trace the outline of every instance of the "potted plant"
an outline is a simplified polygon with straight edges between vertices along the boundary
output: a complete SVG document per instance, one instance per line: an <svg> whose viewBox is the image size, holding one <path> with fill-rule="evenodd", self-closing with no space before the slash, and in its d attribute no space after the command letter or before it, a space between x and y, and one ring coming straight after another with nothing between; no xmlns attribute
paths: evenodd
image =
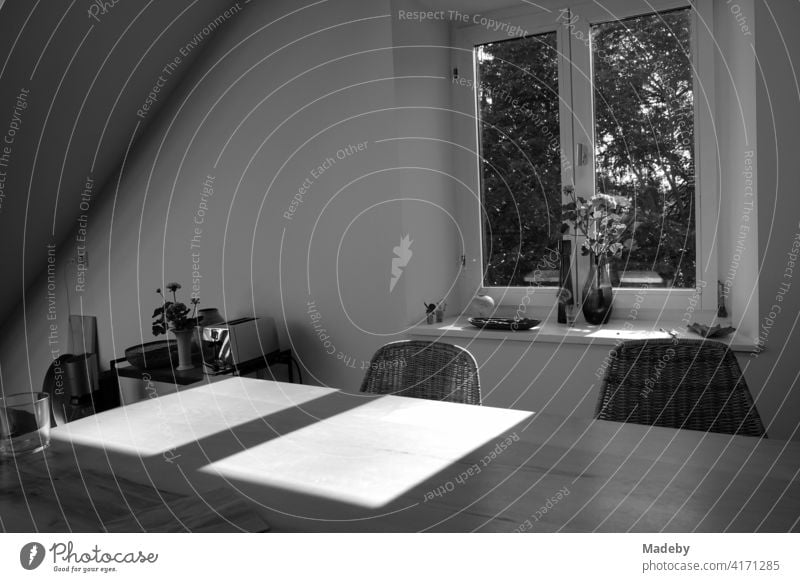
<svg viewBox="0 0 800 582"><path fill-rule="evenodd" d="M590 270L583 288L582 311L587 322L594 325L606 323L611 315L613 299L609 259L619 257L624 247L621 239L628 225L630 201L626 197L606 194L596 194L588 200L575 194L574 186L565 186L564 191L569 201L562 206L562 233L568 232L572 228L575 236L582 235L581 251L583 256L590 256Z"/></svg>
<svg viewBox="0 0 800 582"><path fill-rule="evenodd" d="M166 286L167 291L172 293L172 301L166 297L160 288L155 291L162 297L162 305L154 310L153 316L152 332L154 336L165 334L170 330L175 335L178 347L178 354L179 364L176 370L185 370L193 368L191 357L191 342L195 327L201 319L196 316L196 312L199 299L195 298L190 299L191 308L184 303L177 300L176 292L182 287L179 283L173 282Z"/></svg>

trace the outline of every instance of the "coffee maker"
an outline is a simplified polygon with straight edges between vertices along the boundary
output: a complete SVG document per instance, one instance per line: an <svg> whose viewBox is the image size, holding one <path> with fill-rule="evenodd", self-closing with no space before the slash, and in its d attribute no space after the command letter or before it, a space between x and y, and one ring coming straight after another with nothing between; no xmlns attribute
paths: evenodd
<svg viewBox="0 0 800 582"><path fill-rule="evenodd" d="M238 366L244 363L264 356L279 350L278 338L274 319L270 317L247 317L209 325L202 328L201 339L201 345L204 367L207 373L219 374L233 371Z"/></svg>

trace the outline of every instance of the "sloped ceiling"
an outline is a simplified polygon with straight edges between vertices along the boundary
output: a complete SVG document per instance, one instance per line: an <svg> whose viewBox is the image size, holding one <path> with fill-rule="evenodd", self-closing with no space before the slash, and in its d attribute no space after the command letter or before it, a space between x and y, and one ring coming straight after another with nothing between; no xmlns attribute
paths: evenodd
<svg viewBox="0 0 800 582"><path fill-rule="evenodd" d="M9 0L0 4L0 225L0 271L4 280L0 288L0 322L21 302L25 289L47 265L47 244L59 244L74 228L78 217L86 216L87 236L91 236L91 205L119 166L130 143L137 138L202 49L192 50L166 78L148 113L138 114L165 69L211 20L231 3L218 0L188 0L106 3L96 3L85 0ZM88 181L92 186L87 196L82 196Z"/></svg>
<svg viewBox="0 0 800 582"><path fill-rule="evenodd" d="M430 10L451 10L471 14L484 14L496 10L519 7L526 8L547 7L552 8L564 3L560 0L540 0L536 1L528 0L418 0L419 5Z"/></svg>

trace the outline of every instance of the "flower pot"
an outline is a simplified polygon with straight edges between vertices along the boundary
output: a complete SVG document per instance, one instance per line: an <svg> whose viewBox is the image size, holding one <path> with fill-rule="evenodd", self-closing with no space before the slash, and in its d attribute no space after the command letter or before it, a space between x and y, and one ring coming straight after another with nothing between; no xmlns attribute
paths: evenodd
<svg viewBox="0 0 800 582"><path fill-rule="evenodd" d="M590 270L583 289L582 302L582 312L587 323L593 325L599 325L607 323L610 317L612 310L613 297L609 262L605 256L597 257L590 253Z"/></svg>
<svg viewBox="0 0 800 582"><path fill-rule="evenodd" d="M176 338L178 350L178 365L176 369L179 371L192 369L194 366L192 362L192 339L195 333L194 327L189 329L177 330L171 330L174 334Z"/></svg>

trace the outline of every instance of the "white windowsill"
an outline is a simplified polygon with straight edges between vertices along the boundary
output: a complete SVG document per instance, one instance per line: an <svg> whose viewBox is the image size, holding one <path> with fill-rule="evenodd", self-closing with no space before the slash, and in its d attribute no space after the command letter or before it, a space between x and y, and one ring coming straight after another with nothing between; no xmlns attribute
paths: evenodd
<svg viewBox="0 0 800 582"><path fill-rule="evenodd" d="M416 326L409 332L410 336L467 338L496 341L511 341L579 344L591 344L605 346L613 346L620 341L642 339L668 339L671 335L658 330L675 330L682 339L702 339L702 337L690 332L679 322L652 322L613 320L603 326L591 326L579 320L573 328L553 321L545 321L531 330L512 332L479 329L468 323L468 316L453 318L447 318L441 323L428 324L424 323ZM756 341L742 336L735 332L726 338L713 339L729 346L734 352L757 352ZM719 320L720 325L729 325L731 321Z"/></svg>

